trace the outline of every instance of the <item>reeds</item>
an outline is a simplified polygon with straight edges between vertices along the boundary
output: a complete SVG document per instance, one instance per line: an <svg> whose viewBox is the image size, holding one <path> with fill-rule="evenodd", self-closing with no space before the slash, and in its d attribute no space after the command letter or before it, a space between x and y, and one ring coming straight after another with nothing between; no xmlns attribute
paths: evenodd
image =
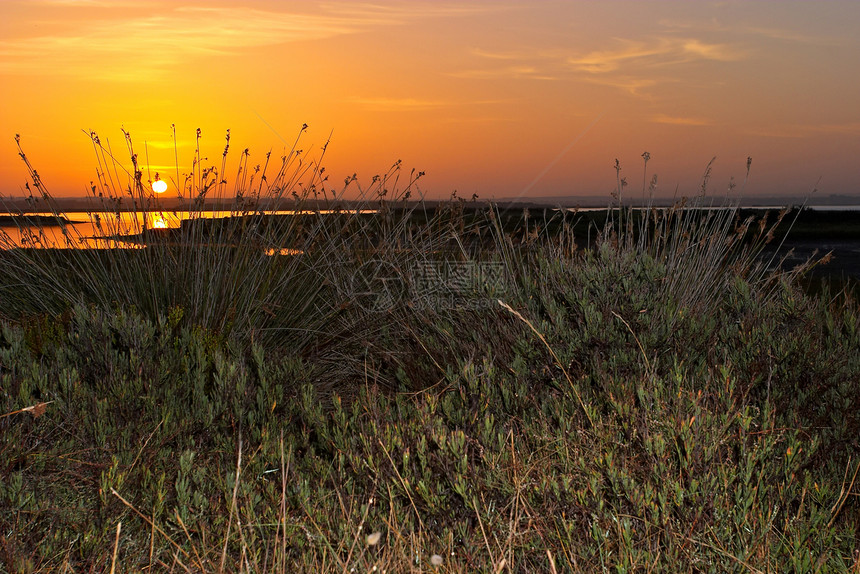
<svg viewBox="0 0 860 574"><path fill-rule="evenodd" d="M357 293L362 272L388 273L377 279L405 286L410 271L443 252L451 252L452 239L444 213L429 212L420 201L410 201L422 172L403 174L399 161L364 188L355 176L346 179L339 191L331 185L319 158L310 158L298 148L305 125L290 148L283 153L277 166L268 153L261 165L252 166L248 149L241 152L235 177L228 178L229 130L219 166L208 165L202 156L199 129L189 174L176 173L177 198L155 195L147 168L140 163L130 133L124 132L126 163L120 160L110 146L94 133L89 134L97 161L97 179L90 188L91 222L100 238L85 237L67 221L47 187L18 145L31 176L35 199L49 211L63 239L58 244L49 242L44 220L17 219L26 248L19 248L10 237L1 238L0 264L5 280L0 288L1 314L14 319L42 313L57 315L76 305L92 305L101 310L129 309L157 321L172 316L182 322L246 342L260 341L288 352L325 355L333 364L332 379L342 376L345 364L362 371L365 365L352 356L354 348L368 349L368 342L378 339L379 326L368 319L361 297L378 298L378 293ZM405 301L382 302L393 311L406 305ZM153 216L169 223L166 229L153 226ZM353 195L348 203L342 199L349 192Z"/></svg>
<svg viewBox="0 0 860 574"><path fill-rule="evenodd" d="M321 192L328 199L319 166L315 161L304 161L295 145L281 157L281 166L273 176L263 168L254 187L254 175L247 177L247 150L243 153L232 193L225 193L227 146L219 169L203 166L198 139L191 172L174 184L178 189L179 211L186 211L177 229L153 229L153 215L177 222L177 214L163 211L149 181L145 183L130 134L124 132L131 167L125 167L95 133L90 134L98 162L98 180L92 187L92 201L102 215L91 221L105 239L90 248L95 239L72 235L55 206L55 201L28 162L35 188L59 223L66 245L42 245L42 250L10 249L4 261L13 290L5 296L5 314L45 311L53 312L84 302L108 308L112 305L133 306L148 316L166 315L173 307L180 307L190 322L218 331L236 330L246 335L253 327L262 327L264 315L280 307L307 318L307 305L320 290L323 278L309 270L302 253L312 244L317 251L313 256L325 260L335 247L318 242L323 233L319 204L308 210L305 201ZM281 207L294 212L293 216L266 218L264 212ZM21 229L24 236L44 236L44 229ZM285 249L294 256L267 255L281 253ZM294 293L302 293L301 301L295 301ZM52 247L66 248L60 253Z"/></svg>

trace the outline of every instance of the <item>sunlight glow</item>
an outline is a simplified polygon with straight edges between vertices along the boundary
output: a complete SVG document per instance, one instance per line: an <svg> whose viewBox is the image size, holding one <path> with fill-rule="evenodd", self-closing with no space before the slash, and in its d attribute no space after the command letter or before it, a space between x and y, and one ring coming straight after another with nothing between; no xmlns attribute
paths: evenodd
<svg viewBox="0 0 860 574"><path fill-rule="evenodd" d="M152 183L152 190L156 193L164 193L168 187L167 183L163 180L157 180Z"/></svg>
<svg viewBox="0 0 860 574"><path fill-rule="evenodd" d="M290 248L283 248L277 249L273 248L269 248L264 251L264 255L271 257L277 255L283 256L300 255L304 253L304 251L300 249Z"/></svg>
<svg viewBox="0 0 860 574"><path fill-rule="evenodd" d="M162 214L153 214L152 227L154 229L166 229L169 227ZM154 182L157 183L164 183L162 182ZM155 187L155 185L152 186Z"/></svg>

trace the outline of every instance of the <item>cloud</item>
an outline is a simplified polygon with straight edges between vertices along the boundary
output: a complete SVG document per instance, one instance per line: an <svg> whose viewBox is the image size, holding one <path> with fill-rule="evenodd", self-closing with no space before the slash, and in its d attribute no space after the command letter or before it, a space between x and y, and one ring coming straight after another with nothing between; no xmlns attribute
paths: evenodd
<svg viewBox="0 0 860 574"><path fill-rule="evenodd" d="M654 77L645 78L627 75L622 76L618 75L602 75L600 76L588 76L580 79L589 83L606 86L619 89L624 91L631 95L637 96L642 94L646 89L651 88L661 83L667 83L677 81L670 78L663 78L659 80Z"/></svg>
<svg viewBox="0 0 860 574"><path fill-rule="evenodd" d="M361 30L362 23L328 15L290 13L229 7L210 8L180 7L169 12L81 22L73 32L44 36L18 38L0 42L0 72L26 74L62 74L114 80L152 79L195 56L231 53L237 49L299 41L324 39Z"/></svg>
<svg viewBox="0 0 860 574"><path fill-rule="evenodd" d="M743 59L746 53L728 44L709 42L690 36L680 37L657 37L640 40L615 39L615 48L588 52L572 56L562 48L538 50L518 49L494 51L477 48L471 50L472 55L495 65L462 70L452 73L456 77L478 79L530 79L553 80L573 79L590 83L621 89L632 95L641 95L643 91L656 85L681 80L672 76L666 70L681 64L705 61L731 62ZM661 70L659 77L654 71Z"/></svg>
<svg viewBox="0 0 860 574"><path fill-rule="evenodd" d="M467 115L467 116L448 117L440 118L440 121L450 124L480 124L497 126L504 123L509 123L518 121L516 117L511 115L503 116L484 115L484 116Z"/></svg>
<svg viewBox="0 0 860 574"><path fill-rule="evenodd" d="M790 126L777 126L775 127L751 127L744 130L745 133L750 135L769 138L790 139L799 139L807 137L808 133Z"/></svg>
<svg viewBox="0 0 860 574"><path fill-rule="evenodd" d="M493 60L521 60L529 58L529 55L523 52L498 52L486 50L479 48L473 48L471 51L473 55L483 58Z"/></svg>
<svg viewBox="0 0 860 574"><path fill-rule="evenodd" d="M559 76L542 71L539 67L534 65L523 64L521 65L512 65L500 67L463 70L450 73L453 77L469 79L519 79L542 80L556 80Z"/></svg>
<svg viewBox="0 0 860 574"><path fill-rule="evenodd" d="M412 111L432 109L452 105L451 103L443 101L425 100L410 98L388 98L384 97L372 98L353 97L348 99L348 101L371 110L378 111Z"/></svg>
<svg viewBox="0 0 860 574"><path fill-rule="evenodd" d="M115 8L121 6L125 7L134 6L138 6L143 4L142 0L42 0L33 4L43 4L51 6L70 7L88 7Z"/></svg>
<svg viewBox="0 0 860 574"><path fill-rule="evenodd" d="M616 40L622 46L611 50L595 51L579 56L569 57L567 62L574 70L591 74L604 74L617 71L628 65L634 65L640 67L660 66L692 62L701 60L720 61L724 62L741 60L745 57L742 52L726 44L704 42L695 38L662 37L645 40Z"/></svg>
<svg viewBox="0 0 860 574"><path fill-rule="evenodd" d="M796 124L773 126L765 126L751 127L745 130L748 134L764 137L791 139L798 139L820 134L835 135L860 136L860 122L855 121L842 124Z"/></svg>
<svg viewBox="0 0 860 574"><path fill-rule="evenodd" d="M488 66L480 66L470 69L464 69L448 73L453 77L471 79L516 79L539 80L558 80L562 71L561 63L564 56L557 51L526 49L499 51L492 51L480 48L471 48L471 54L484 62L493 62Z"/></svg>
<svg viewBox="0 0 860 574"><path fill-rule="evenodd" d="M420 111L434 109L470 106L482 107L510 103L511 100L498 99L492 100L476 100L456 101L436 100L412 98L366 97L350 97L346 101L373 111Z"/></svg>
<svg viewBox="0 0 860 574"><path fill-rule="evenodd" d="M713 125L713 121L703 118L670 116L663 114L657 114L651 118L652 123L657 123L673 125L690 126L706 126Z"/></svg>
<svg viewBox="0 0 860 574"><path fill-rule="evenodd" d="M91 79L125 80L152 80L179 66L188 65L190 58L211 55L235 54L237 50L303 41L320 40L367 31L379 27L407 24L421 18L472 14L487 8L437 4L410 4L380 5L365 3L325 3L315 12L256 8L242 5L176 6L154 2L138 10L104 10L100 19L73 21L74 27L66 26L64 31L47 35L11 38L0 41L0 72L29 75L46 74L74 75ZM47 4L67 6L108 7L98 0L48 0Z"/></svg>
<svg viewBox="0 0 860 574"><path fill-rule="evenodd" d="M419 19L439 17L458 17L493 12L505 11L511 8L501 6L440 2L418 2L410 1L386 4L361 2L325 2L320 5L327 12L345 17L364 19L383 18L389 21L393 20L401 23L405 23Z"/></svg>
<svg viewBox="0 0 860 574"><path fill-rule="evenodd" d="M549 62L558 60L564 55L563 51L556 49L552 50L546 49L542 50L530 49L526 49L499 51L492 51L476 47L471 49L471 54L484 59L506 61L527 61L531 62L540 61Z"/></svg>
<svg viewBox="0 0 860 574"><path fill-rule="evenodd" d="M844 42L834 37L816 36L802 33L792 30L779 28L765 27L746 26L741 28L742 32L763 37L770 39L794 43L813 45L839 45Z"/></svg>
<svg viewBox="0 0 860 574"><path fill-rule="evenodd" d="M735 23L725 24L716 19L702 20L663 18L658 21L659 26L669 30L681 30L686 31L695 30L702 33L718 34L722 37L730 36L741 39L756 41L761 38L786 42L813 45L832 46L845 44L846 38L841 38L832 34L826 35L818 35L812 34L807 31L801 32L796 29Z"/></svg>
<svg viewBox="0 0 860 574"><path fill-rule="evenodd" d="M626 46L620 50L606 51L595 51L583 56L568 58L567 63L576 70L595 74L613 72L619 69L625 62L644 59L667 53L653 47L648 47L642 42L625 41Z"/></svg>
<svg viewBox="0 0 860 574"><path fill-rule="evenodd" d="M842 124L825 124L813 126L806 127L812 131L823 133L834 134L856 135L860 135L860 122L855 121Z"/></svg>
<svg viewBox="0 0 860 574"><path fill-rule="evenodd" d="M669 83L681 84L689 81L689 76L683 76L679 72L673 72L674 68L693 63L710 62L732 62L745 59L746 53L730 44L710 42L694 37L659 36L638 40L615 39L616 48L596 51L566 58L566 64L579 80L620 89L634 96L643 96L651 92L651 88ZM668 118L663 118L663 123L667 123Z"/></svg>

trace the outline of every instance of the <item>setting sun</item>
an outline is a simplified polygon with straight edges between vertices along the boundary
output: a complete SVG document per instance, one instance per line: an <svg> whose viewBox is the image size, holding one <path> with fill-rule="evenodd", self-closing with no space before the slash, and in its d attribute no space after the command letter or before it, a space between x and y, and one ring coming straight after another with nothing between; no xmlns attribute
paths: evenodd
<svg viewBox="0 0 860 574"><path fill-rule="evenodd" d="M152 190L156 193L160 194L165 192L168 187L167 183L163 180L157 180L152 183Z"/></svg>

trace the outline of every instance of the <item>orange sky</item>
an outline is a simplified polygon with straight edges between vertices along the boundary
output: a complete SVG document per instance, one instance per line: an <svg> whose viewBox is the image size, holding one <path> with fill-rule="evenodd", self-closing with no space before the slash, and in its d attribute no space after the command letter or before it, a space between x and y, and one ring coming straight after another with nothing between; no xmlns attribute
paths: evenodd
<svg viewBox="0 0 860 574"><path fill-rule="evenodd" d="M95 174L95 159L86 131L94 130L118 152L124 149L121 126L130 131L142 159L146 141L153 170L168 168L175 173L170 125L176 124L181 170L189 168L196 128L201 128L207 157L220 159L226 128L232 131L232 176L242 148L250 148L252 166L270 149L277 155L307 122L303 148L314 154L334 131L324 164L335 182L355 172L364 183L401 158L406 168L426 171L420 187L430 197L447 197L455 188L462 197L609 195L615 184L614 159L619 158L633 190L642 190L642 151L650 151L649 173L658 173L660 195L695 195L708 160L717 155L710 189L722 194L731 175L743 179L747 155L754 159L746 195L809 192L820 178L819 193L860 194L860 2L677 1L361 2L63 0L3 0L0 4L0 193L19 195L27 176L13 140L19 132L25 151L54 195L82 195Z"/></svg>

